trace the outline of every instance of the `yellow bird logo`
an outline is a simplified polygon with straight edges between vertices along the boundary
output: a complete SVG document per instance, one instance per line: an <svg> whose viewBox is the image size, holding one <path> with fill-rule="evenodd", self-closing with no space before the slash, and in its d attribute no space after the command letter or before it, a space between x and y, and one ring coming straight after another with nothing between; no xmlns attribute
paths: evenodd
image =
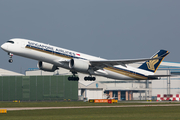
<svg viewBox="0 0 180 120"><path fill-rule="evenodd" d="M146 63L148 67L148 69L155 71L155 65L158 61L159 63L159 59L154 59L156 60L149 60L149 62L146 62ZM158 54L153 57L154 58L158 57L158 56Z"/></svg>

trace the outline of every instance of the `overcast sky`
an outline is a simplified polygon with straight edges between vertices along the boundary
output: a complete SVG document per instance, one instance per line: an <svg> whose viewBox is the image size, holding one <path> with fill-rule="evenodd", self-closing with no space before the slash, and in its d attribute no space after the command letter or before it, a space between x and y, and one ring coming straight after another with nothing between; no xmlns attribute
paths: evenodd
<svg viewBox="0 0 180 120"><path fill-rule="evenodd" d="M120 59L149 58L160 49L165 49L171 52L163 61L180 62L180 0L0 0L0 45L12 38L23 38L45 43L72 50L108 59ZM0 68L22 73L29 68L36 68L37 61L15 56L13 58L14 62L11 64L8 63L9 57L6 52L0 49Z"/></svg>

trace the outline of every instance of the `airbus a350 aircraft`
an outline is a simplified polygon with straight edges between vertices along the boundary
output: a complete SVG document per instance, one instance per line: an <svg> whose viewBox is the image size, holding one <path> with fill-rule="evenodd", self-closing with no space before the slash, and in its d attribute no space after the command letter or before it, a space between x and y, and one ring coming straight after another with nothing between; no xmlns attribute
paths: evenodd
<svg viewBox="0 0 180 120"><path fill-rule="evenodd" d="M2 49L7 52L10 57L9 62L11 63L13 62L12 58L13 54L24 57L32 59L39 61L38 64L39 69L46 71L54 72L56 70L60 67L68 69L72 72L73 76L68 78L70 80L78 80L80 79L74 75L78 73L79 72L84 73L90 75L86 77L85 76L84 80L93 80L93 82L96 78L91 76L94 75L103 76L109 78L120 80L147 80L158 79L158 77L164 77L167 75L154 75L160 64L164 58L165 56L169 54L169 52L165 50L161 50L156 53L150 58L144 59L112 60L108 60L97 57L92 56L78 52L66 49L53 46L52 46L48 44L41 43L30 40L25 39L15 38L16 39L11 39L5 43L1 46ZM143 61L145 62L137 68L132 67L127 64L138 62L142 62Z"/></svg>

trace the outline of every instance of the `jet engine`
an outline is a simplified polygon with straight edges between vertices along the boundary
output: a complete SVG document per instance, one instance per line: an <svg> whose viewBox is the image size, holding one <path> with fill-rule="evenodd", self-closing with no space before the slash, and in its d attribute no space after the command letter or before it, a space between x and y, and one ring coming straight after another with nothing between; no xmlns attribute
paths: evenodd
<svg viewBox="0 0 180 120"><path fill-rule="evenodd" d="M77 71L86 72L89 68L89 61L80 59L71 59L69 63L69 67L72 69L76 70Z"/></svg>
<svg viewBox="0 0 180 120"><path fill-rule="evenodd" d="M38 66L39 69L44 71L53 72L58 69L58 67L52 64L40 61L39 61L37 66Z"/></svg>

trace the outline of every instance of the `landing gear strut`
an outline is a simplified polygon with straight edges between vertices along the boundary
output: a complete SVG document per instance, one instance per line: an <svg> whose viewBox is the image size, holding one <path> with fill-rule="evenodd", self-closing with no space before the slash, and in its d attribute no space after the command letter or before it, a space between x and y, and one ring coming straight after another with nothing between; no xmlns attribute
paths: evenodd
<svg viewBox="0 0 180 120"><path fill-rule="evenodd" d="M9 57L10 57L9 62L10 63L14 62L13 61L12 59L13 55L12 53L8 53Z"/></svg>

